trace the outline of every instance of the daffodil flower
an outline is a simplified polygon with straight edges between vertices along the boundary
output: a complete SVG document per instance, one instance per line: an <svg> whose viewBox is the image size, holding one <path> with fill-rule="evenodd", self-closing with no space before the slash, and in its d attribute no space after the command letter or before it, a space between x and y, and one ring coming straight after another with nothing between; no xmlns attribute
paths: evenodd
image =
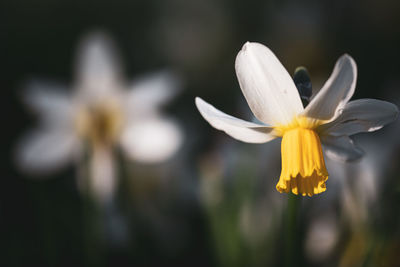
<svg viewBox="0 0 400 267"><path fill-rule="evenodd" d="M250 143L263 143L282 137L281 147L282 169L279 181L276 187L279 192L291 192L295 194L312 196L325 191L328 174L324 161L321 143L323 143L326 155L347 161L358 159L363 155L363 151L356 146L348 136L363 132L369 132L377 130L394 120L398 113L398 108L393 104L383 101L372 99L361 99L349 102L355 90L357 74L356 63L347 53L339 58L330 77L317 94L313 97L308 105L304 108L296 86L291 77L272 51L262 44L247 42L237 56L235 66L237 76L243 93L255 117L264 124L245 121L223 113L201 99L197 97L196 102L197 107L204 118L214 127L225 132L237 140Z"/></svg>
<svg viewBox="0 0 400 267"><path fill-rule="evenodd" d="M79 181L88 184L95 197L101 201L107 201L111 198L116 186L114 148L119 147L131 159L145 163L158 163L166 160L176 152L182 141L182 134L176 122L161 114L160 107L174 96L179 86L179 79L171 73L166 71L144 77L131 83L125 82L122 77L119 63L111 41L105 34L97 33L88 36L82 44L78 54L77 71L76 76L77 80L70 95L62 86L49 83L32 83L30 88L24 96L26 102L33 110L41 116L41 127L23 139L17 149L17 159L20 166L29 172L48 172L63 166L72 161L77 162L82 162L86 143L90 157L89 163L90 181Z"/></svg>

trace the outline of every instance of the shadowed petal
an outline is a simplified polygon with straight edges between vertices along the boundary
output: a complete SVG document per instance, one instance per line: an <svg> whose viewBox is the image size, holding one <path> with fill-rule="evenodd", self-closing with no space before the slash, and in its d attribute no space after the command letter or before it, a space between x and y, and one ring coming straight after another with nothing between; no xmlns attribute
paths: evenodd
<svg viewBox="0 0 400 267"><path fill-rule="evenodd" d="M371 132L380 129L385 125L394 121L398 114L398 108L394 104L384 101L373 99L361 99L359 100L351 101L346 105L341 113L334 121L320 126L318 131L322 133L336 136L347 135L351 135L362 132Z"/></svg>
<svg viewBox="0 0 400 267"><path fill-rule="evenodd" d="M351 138L347 136L336 137L330 136L321 136L321 140L324 146L324 151L327 156L335 160L342 161L346 162L353 161L360 159L364 154L363 150L362 150L356 146Z"/></svg>

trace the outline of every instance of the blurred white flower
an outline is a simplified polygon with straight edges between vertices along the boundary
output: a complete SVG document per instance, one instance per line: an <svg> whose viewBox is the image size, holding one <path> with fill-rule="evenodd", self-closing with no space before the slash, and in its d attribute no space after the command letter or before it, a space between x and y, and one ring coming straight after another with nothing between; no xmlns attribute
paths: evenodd
<svg viewBox="0 0 400 267"><path fill-rule="evenodd" d="M116 146L120 147L124 153L134 160L145 163L154 163L165 161L175 153L182 143L183 136L176 122L163 116L160 111L160 107L168 101L177 93L180 81L172 72L164 71L148 76L129 84L123 80L121 68L111 41L105 34L97 33L88 36L83 42L79 50L77 66L76 81L73 92L69 93L61 86L55 84L39 82L32 83L24 98L27 104L40 115L41 125L37 130L25 137L17 148L17 161L21 167L30 172L48 172L59 168L72 161L81 162L85 159L85 150L89 153L89 168L90 181L79 181L80 184L87 183L94 196L101 201L106 201L111 198L116 186L116 174L113 150Z"/></svg>

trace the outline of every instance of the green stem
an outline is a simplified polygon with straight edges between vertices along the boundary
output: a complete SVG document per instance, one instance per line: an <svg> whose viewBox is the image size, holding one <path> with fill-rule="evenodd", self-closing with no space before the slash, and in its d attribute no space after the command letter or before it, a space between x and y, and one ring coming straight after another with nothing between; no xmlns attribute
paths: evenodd
<svg viewBox="0 0 400 267"><path fill-rule="evenodd" d="M286 230L285 237L286 235L285 244L285 255L284 262L286 267L298 266L297 260L299 259L298 250L299 252L298 243L298 213L300 201L299 197L295 195L290 193L288 196L288 203L286 217Z"/></svg>
<svg viewBox="0 0 400 267"><path fill-rule="evenodd" d="M101 235L98 223L99 216L98 211L93 200L87 195L83 196L84 228L85 250L85 266L100 266L101 262L100 260L101 256L101 246L102 244Z"/></svg>
<svg viewBox="0 0 400 267"><path fill-rule="evenodd" d="M79 177L81 183L83 183L81 195L82 199L83 223L83 230L85 261L85 266L104 266L103 259L104 237L102 219L102 213L101 209L93 198L90 188L90 175L92 175L89 167L92 156L86 149L85 157L81 159Z"/></svg>

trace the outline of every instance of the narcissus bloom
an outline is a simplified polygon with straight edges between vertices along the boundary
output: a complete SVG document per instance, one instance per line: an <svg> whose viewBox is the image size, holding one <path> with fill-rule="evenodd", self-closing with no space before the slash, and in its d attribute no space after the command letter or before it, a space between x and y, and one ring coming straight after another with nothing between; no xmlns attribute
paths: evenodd
<svg viewBox="0 0 400 267"><path fill-rule="evenodd" d="M387 102L373 99L362 99L348 102L352 96L356 87L357 69L356 64L352 58L346 54L339 58L330 77L318 93L313 97L308 105L304 108L296 86L291 77L272 51L262 44L247 42L237 56L235 66L237 75L241 89L255 117L264 124L255 123L242 120L223 113L201 99L197 97L196 102L197 107L204 118L214 127L225 132L237 140L250 143L265 143L278 137L282 138L281 147L282 169L279 181L276 187L279 192L284 192L311 196L325 191L328 174L325 165L321 143L323 143L325 154L334 158L348 161L360 158L363 154L362 150L357 148L349 136L357 133L376 131L397 118L398 108L394 105Z"/></svg>

